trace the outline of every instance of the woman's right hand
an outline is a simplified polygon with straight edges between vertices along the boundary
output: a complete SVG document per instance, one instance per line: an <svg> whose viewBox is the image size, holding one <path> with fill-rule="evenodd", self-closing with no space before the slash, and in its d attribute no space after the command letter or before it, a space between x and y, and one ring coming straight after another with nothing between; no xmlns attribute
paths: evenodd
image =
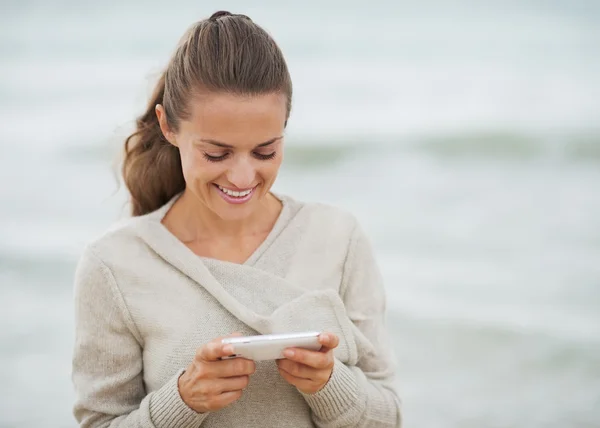
<svg viewBox="0 0 600 428"><path fill-rule="evenodd" d="M227 406L240 398L242 394L242 390L248 386L249 376L255 372L255 365L254 361L242 358L237 358L225 360L220 360L221 357L232 355L234 350L232 345L221 345L222 338L217 338L198 349L192 362L178 380L179 393L185 403L192 409L199 413L219 410Z"/></svg>

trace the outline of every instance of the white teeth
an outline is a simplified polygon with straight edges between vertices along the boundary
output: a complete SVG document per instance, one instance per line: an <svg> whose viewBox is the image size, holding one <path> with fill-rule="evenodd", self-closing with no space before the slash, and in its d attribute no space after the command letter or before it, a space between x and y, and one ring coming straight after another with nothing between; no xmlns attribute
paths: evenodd
<svg viewBox="0 0 600 428"><path fill-rule="evenodd" d="M241 192L233 191L228 189L221 186L218 186L220 190L221 190L225 193L230 196L237 197L242 197L246 196L251 193L252 189Z"/></svg>

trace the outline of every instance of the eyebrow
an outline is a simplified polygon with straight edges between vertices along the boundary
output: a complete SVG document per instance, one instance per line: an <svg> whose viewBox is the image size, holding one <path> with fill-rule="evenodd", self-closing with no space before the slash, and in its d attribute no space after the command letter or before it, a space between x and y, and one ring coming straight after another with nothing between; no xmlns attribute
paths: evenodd
<svg viewBox="0 0 600 428"><path fill-rule="evenodd" d="M198 141L216 146L223 148L236 148L232 145L228 144L210 139L199 139ZM260 144L256 145L255 148L265 147L274 143L278 140L283 138L283 136L279 136Z"/></svg>

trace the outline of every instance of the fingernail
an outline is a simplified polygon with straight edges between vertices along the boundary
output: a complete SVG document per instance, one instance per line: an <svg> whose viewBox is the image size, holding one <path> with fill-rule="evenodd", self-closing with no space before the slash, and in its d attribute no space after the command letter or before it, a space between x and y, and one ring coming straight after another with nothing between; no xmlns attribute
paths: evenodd
<svg viewBox="0 0 600 428"><path fill-rule="evenodd" d="M324 334L321 336L324 341L329 341L329 336L328 334Z"/></svg>
<svg viewBox="0 0 600 428"><path fill-rule="evenodd" d="M233 345L225 345L223 348L223 352L230 355L234 354L234 350Z"/></svg>
<svg viewBox="0 0 600 428"><path fill-rule="evenodd" d="M290 351L289 349L284 351L284 356L287 357L291 358L292 357L295 355L295 351L291 350Z"/></svg>

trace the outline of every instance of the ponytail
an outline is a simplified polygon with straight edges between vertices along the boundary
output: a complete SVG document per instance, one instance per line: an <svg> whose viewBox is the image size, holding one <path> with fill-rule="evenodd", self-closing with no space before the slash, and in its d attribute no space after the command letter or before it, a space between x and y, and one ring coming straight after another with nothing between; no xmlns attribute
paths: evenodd
<svg viewBox="0 0 600 428"><path fill-rule="evenodd" d="M185 189L185 183L181 165L179 150L164 138L155 111L155 105L163 103L165 87L165 75L163 74L157 84L151 97L146 110L136 121L137 130L126 139L124 148L125 154L122 169L123 178L131 196L131 211L133 216L140 216L158 209L179 193Z"/></svg>

